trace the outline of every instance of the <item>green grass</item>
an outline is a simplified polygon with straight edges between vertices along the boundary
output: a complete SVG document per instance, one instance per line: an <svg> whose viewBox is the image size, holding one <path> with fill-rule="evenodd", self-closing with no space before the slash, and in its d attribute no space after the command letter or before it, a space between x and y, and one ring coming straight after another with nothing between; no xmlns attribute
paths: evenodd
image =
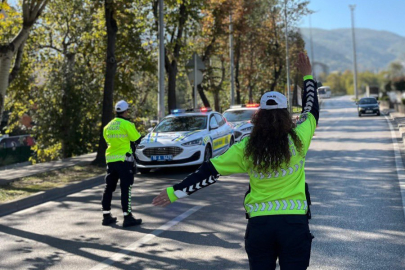
<svg viewBox="0 0 405 270"><path fill-rule="evenodd" d="M21 178L0 187L0 203L3 203L18 199L24 198L41 191L44 191L59 187L65 186L71 183L81 181L90 178L98 176L105 173L105 169L103 167L99 167L88 165L79 165L71 167L39 174L33 176Z"/></svg>

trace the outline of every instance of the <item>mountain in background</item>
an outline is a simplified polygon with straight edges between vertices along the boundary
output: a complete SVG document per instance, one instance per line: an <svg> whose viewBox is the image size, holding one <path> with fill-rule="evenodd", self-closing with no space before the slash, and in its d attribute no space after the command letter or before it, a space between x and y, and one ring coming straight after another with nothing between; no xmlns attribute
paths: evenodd
<svg viewBox="0 0 405 270"><path fill-rule="evenodd" d="M356 28L356 42L358 70L363 71L368 70L373 72L377 72L387 68L390 62L397 60L405 61L405 37L386 31ZM353 66L352 33L350 28L346 29L325 30L321 29L313 28L312 32L315 62L319 62L328 65L329 72L338 71L352 70ZM301 32L306 44L306 49L310 55L310 32L309 28L300 28Z"/></svg>

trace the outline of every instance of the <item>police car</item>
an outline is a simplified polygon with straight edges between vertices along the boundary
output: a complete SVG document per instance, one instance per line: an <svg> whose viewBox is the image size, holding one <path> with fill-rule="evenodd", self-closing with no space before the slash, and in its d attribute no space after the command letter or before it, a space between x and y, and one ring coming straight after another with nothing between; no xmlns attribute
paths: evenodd
<svg viewBox="0 0 405 270"><path fill-rule="evenodd" d="M252 131L253 127L251 120L254 114L259 108L259 104L247 104L245 105L239 105L231 106L231 108L225 111L223 114L227 121L232 124L234 131L235 142L238 142L247 136L249 136Z"/></svg>
<svg viewBox="0 0 405 270"><path fill-rule="evenodd" d="M203 108L197 111L193 110L173 110L171 114L167 116L148 134L143 138L136 150L135 154L138 171L145 174L154 168L199 165L213 157L224 153L235 141L232 128L226 121L222 115L207 108Z"/></svg>

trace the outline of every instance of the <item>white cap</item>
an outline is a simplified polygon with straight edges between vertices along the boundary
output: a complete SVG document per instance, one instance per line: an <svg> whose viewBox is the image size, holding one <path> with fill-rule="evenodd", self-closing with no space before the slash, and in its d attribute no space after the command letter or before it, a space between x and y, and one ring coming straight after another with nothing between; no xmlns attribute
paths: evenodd
<svg viewBox="0 0 405 270"><path fill-rule="evenodd" d="M270 92L268 92L264 94L261 98L260 105L260 109L264 109L268 110L275 109L286 109L287 107L287 98L282 94L278 92L274 91ZM269 100L273 100L276 104L272 105L267 105L267 103Z"/></svg>
<svg viewBox="0 0 405 270"><path fill-rule="evenodd" d="M127 102L123 100L122 100L118 102L117 102L115 106L115 111L119 113L124 112L127 110L128 110L129 106Z"/></svg>

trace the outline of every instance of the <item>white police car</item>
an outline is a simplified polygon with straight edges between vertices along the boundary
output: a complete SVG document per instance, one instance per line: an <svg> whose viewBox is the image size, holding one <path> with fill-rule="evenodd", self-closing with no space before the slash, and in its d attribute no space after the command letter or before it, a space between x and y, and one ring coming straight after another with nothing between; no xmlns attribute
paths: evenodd
<svg viewBox="0 0 405 270"><path fill-rule="evenodd" d="M259 108L259 104L247 104L245 105L237 105L231 106L231 108L225 111L223 114L227 121L232 124L234 131L235 142L238 142L247 136L249 136L252 131L253 127L251 120L254 114Z"/></svg>
<svg viewBox="0 0 405 270"><path fill-rule="evenodd" d="M221 115L206 108L196 111L173 110L171 115L166 116L151 132L144 137L138 146L135 153L138 171L142 173L148 173L152 168L171 167L195 165L201 164L213 157L224 153L235 141L232 128Z"/></svg>

